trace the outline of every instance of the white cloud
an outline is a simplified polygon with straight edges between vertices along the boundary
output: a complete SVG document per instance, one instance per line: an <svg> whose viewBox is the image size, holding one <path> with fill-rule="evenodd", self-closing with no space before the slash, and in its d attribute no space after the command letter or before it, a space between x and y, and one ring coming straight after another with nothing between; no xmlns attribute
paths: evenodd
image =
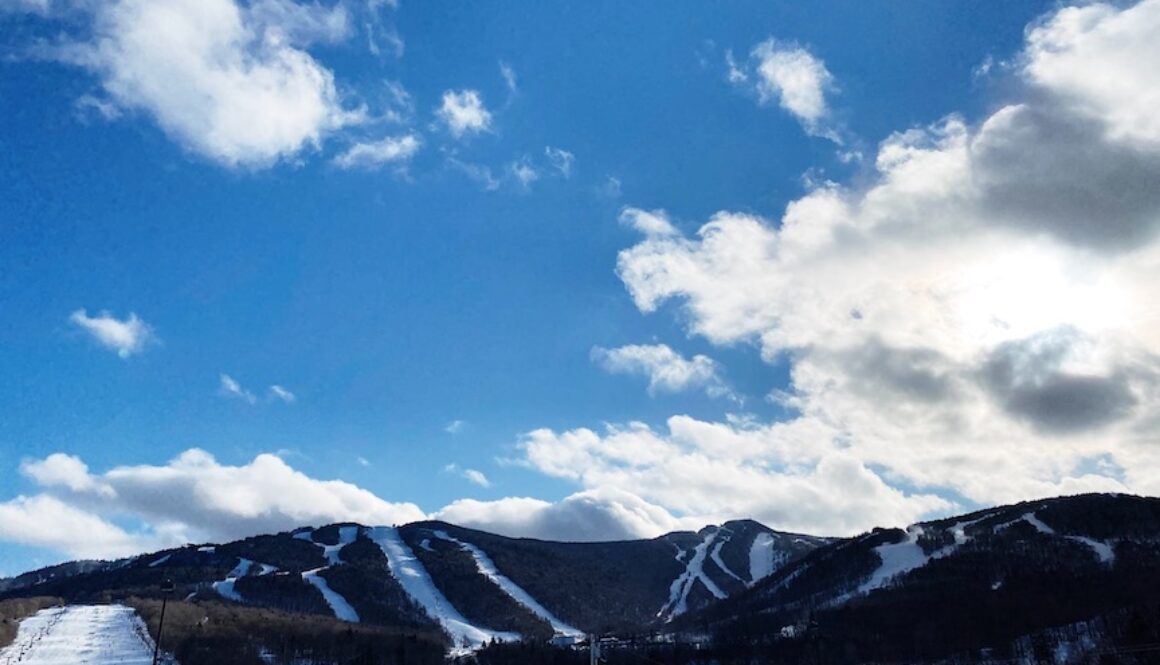
<svg viewBox="0 0 1160 665"><path fill-rule="evenodd" d="M115 494L113 490L90 474L87 465L78 457L62 453L54 453L42 460L25 460L20 467L21 473L34 480L37 484L50 487L55 486L65 487L75 492L94 493L107 497Z"/></svg>
<svg viewBox="0 0 1160 665"><path fill-rule="evenodd" d="M451 434L457 434L463 431L467 425L466 421L459 419L455 419L446 424L444 428L444 431Z"/></svg>
<svg viewBox="0 0 1160 665"><path fill-rule="evenodd" d="M300 47L315 41L333 41L346 37L347 15L341 5L333 9L278 0L263 0L242 8L232 0L122 0L93 4L92 41L71 48L64 57L98 74L107 95L120 107L148 113L170 136L191 151L227 166L264 167L318 145L330 133L359 119L359 114L342 108L332 73Z"/></svg>
<svg viewBox="0 0 1160 665"><path fill-rule="evenodd" d="M1104 126L1111 140L1148 143L1153 151L1160 142L1160 119L1154 110L1160 106L1160 71L1145 64L1160 62L1160 43L1154 38L1160 28L1160 10L1156 2L1146 1L1124 9L1109 4L1095 3L1063 9L1035 27L1028 33L1023 72L1031 83L1049 91L1076 112L1093 118Z"/></svg>
<svg viewBox="0 0 1160 665"><path fill-rule="evenodd" d="M798 415L782 423L709 422L673 417L666 433L630 423L599 434L586 430L533 432L524 442L525 464L587 487L624 487L681 515L744 509L758 496L753 512L776 526L826 525L838 533L902 521L950 506L935 495L992 504L1080 490L1158 492L1160 381L1160 314L1152 304L1160 287L1160 143L1144 105L1160 93L1153 29L1160 20L1160 1L1150 0L1125 9L1096 4L1063 9L1034 24L1021 57L1025 101L1005 106L975 125L954 115L932 126L898 132L882 142L873 161L877 176L854 187L824 182L788 205L779 221L725 211L713 215L692 238L681 233L661 214L625 220L646 234L643 241L620 254L617 271L642 313L675 299L690 330L715 344L755 343L767 360L789 359L793 386L774 398ZM795 515L780 514L777 506L811 506ZM826 106L801 102L802 117L825 117L806 112Z"/></svg>
<svg viewBox="0 0 1160 665"><path fill-rule="evenodd" d="M526 156L518 160L509 163L508 170L512 177L516 179L522 188L526 189L530 188L531 184L540 178L540 175Z"/></svg>
<svg viewBox="0 0 1160 665"><path fill-rule="evenodd" d="M576 493L557 503L551 503L534 498L512 497L491 501L461 499L432 514L432 518L512 537L525 537L574 542L603 541L653 537L679 529L698 529L706 524L695 519L677 519L662 508L648 503L631 493L614 489L599 489Z"/></svg>
<svg viewBox="0 0 1160 665"><path fill-rule="evenodd" d="M458 465L453 463L444 466L444 472L458 476L474 484L484 488L491 488L491 483L484 473L475 469L469 468L462 468Z"/></svg>
<svg viewBox="0 0 1160 665"><path fill-rule="evenodd" d="M238 381L226 374L221 374L219 382L219 394L225 397L239 399L252 405L257 403L257 396L248 390L242 387Z"/></svg>
<svg viewBox="0 0 1160 665"><path fill-rule="evenodd" d="M81 309L73 312L70 316L70 321L88 333L103 346L116 352L120 357L125 358L143 351L146 346L156 341L156 337L150 327L134 313L130 313L129 317L121 321L108 312L103 310L97 317L89 317L86 310Z"/></svg>
<svg viewBox="0 0 1160 665"><path fill-rule="evenodd" d="M751 49L750 63L742 64L737 62L731 51L726 51L727 79L730 83L753 90L762 104L774 103L795 117L810 135L824 137L841 144L841 139L831 122L831 111L826 96L836 89L834 79L822 60L799 45L783 42L770 38ZM753 67L752 76L747 69Z"/></svg>
<svg viewBox="0 0 1160 665"><path fill-rule="evenodd" d="M572 172L575 160L574 154L566 150L550 146L545 146L545 153L550 165L560 173L566 179L571 177Z"/></svg>
<svg viewBox="0 0 1160 665"><path fill-rule="evenodd" d="M707 356L699 354L689 360L664 344L651 345L628 345L611 349L596 347L591 352L592 360L611 373L643 376L649 379L648 391L650 395L660 392L677 392L693 389L704 389L708 395L715 397L734 396L720 375L721 369L717 362Z"/></svg>
<svg viewBox="0 0 1160 665"><path fill-rule="evenodd" d="M47 495L39 495L31 497L20 496L0 504L0 540L51 549L74 558L118 558L177 544L172 539L152 534L132 534L88 511Z"/></svg>
<svg viewBox="0 0 1160 665"><path fill-rule="evenodd" d="M297 400L297 396L292 392L282 386L276 384L269 387L269 392L272 399L276 399L286 403L293 403Z"/></svg>
<svg viewBox="0 0 1160 665"><path fill-rule="evenodd" d="M661 210L646 211L638 208L626 207L620 213L619 220L622 224L629 226L650 237L667 237L679 235L679 231L674 227L665 211Z"/></svg>
<svg viewBox="0 0 1160 665"><path fill-rule="evenodd" d="M359 456L355 459L359 465L363 467L367 467L371 466L371 462L363 456Z"/></svg>
<svg viewBox="0 0 1160 665"><path fill-rule="evenodd" d="M291 529L299 526L349 520L367 524L396 524L424 519L425 515L415 504L386 502L364 488L339 480L316 480L295 469L273 454L260 454L247 464L235 466L221 464L203 450L190 449L163 466L122 466L84 480L77 471L85 465L74 457L64 465L56 454L41 462L27 462L21 469L53 495L49 498L35 500L67 505L69 516L87 512L92 520L103 520L102 515L127 515L153 526L150 532L184 541L219 541ZM82 530L60 535L62 544L86 538ZM69 467L68 473L59 472L60 467ZM11 537L21 543L30 540Z"/></svg>
<svg viewBox="0 0 1160 665"><path fill-rule="evenodd" d="M357 143L341 154L335 157L333 161L339 168L376 168L385 164L396 163L406 163L420 150L421 142L415 134L407 134L402 136L388 137L376 142Z"/></svg>
<svg viewBox="0 0 1160 665"><path fill-rule="evenodd" d="M441 107L437 111L438 116L456 139L468 134L474 134L489 130L491 123L491 113L485 108L479 93L474 90L467 89L459 91L448 90L443 94Z"/></svg>

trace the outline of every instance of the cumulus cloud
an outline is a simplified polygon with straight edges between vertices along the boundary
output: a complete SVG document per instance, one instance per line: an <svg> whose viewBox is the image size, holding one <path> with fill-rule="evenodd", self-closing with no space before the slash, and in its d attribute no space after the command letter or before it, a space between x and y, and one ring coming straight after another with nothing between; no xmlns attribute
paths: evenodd
<svg viewBox="0 0 1160 665"><path fill-rule="evenodd" d="M150 327L134 313L130 313L127 319L118 319L107 311L102 311L97 317L90 317L84 309L73 311L69 320L87 333L103 346L114 351L122 358L127 358L144 350L147 345L156 341L156 337Z"/></svg>
<svg viewBox="0 0 1160 665"><path fill-rule="evenodd" d="M479 133L488 130L491 124L491 113L485 108L480 94L474 90L467 89L459 91L449 90L443 93L441 106L437 111L437 115L454 137L460 138L466 135Z"/></svg>
<svg viewBox="0 0 1160 665"><path fill-rule="evenodd" d="M510 497L494 501L458 500L433 514L432 518L512 537L530 537L551 540L581 542L650 538L679 529L699 529L705 522L677 519L661 507L648 503L632 493L611 488L578 492L556 503L525 497Z"/></svg>
<svg viewBox="0 0 1160 665"><path fill-rule="evenodd" d="M333 73L302 48L313 42L343 40L349 29L347 13L341 4L334 8L276 0L261 0L242 7L232 0L119 0L115 2L85 4L92 12L92 40L72 45L62 57L97 74L109 99L121 108L143 112L153 118L164 131L190 151L227 166L264 167L318 145L329 133L359 120L360 114L344 108L336 89Z"/></svg>
<svg viewBox="0 0 1160 665"><path fill-rule="evenodd" d="M415 134L408 134L400 136L387 137L379 141L371 142L357 143L333 159L335 166L346 169L357 168L372 169L388 164L406 163L418 152L421 146L421 142Z"/></svg>
<svg viewBox="0 0 1160 665"><path fill-rule="evenodd" d="M689 360L664 344L652 345L628 345L611 349L596 347L591 352L592 360L611 373L643 376L649 379L648 390L650 395L660 392L674 393L692 389L704 389L710 397L733 396L720 375L721 368L712 358L699 354Z"/></svg>
<svg viewBox="0 0 1160 665"><path fill-rule="evenodd" d="M21 470L49 493L24 501L48 506L67 519L107 520L107 516L127 515L152 526L151 532L180 542L232 540L259 533L271 533L308 525L348 520L368 524L397 524L424 519L425 515L415 504L387 502L367 490L341 480L317 480L293 468L274 454L260 454L248 463L237 466L222 464L207 452L192 448L162 466L146 465L116 467L102 474L91 474L81 459L57 453L43 460L26 462ZM60 537L63 542L84 540L74 531ZM32 542L29 538L9 537L19 542Z"/></svg>
<svg viewBox="0 0 1160 665"><path fill-rule="evenodd" d="M48 495L38 495L31 497L21 496L0 504L0 539L45 548L62 553L70 557L86 559L117 558L179 543L160 534L132 534L93 513Z"/></svg>
<svg viewBox="0 0 1160 665"><path fill-rule="evenodd" d="M775 104L795 117L810 135L826 137L840 144L841 138L831 125L831 112L826 95L835 91L835 81L822 60L797 44L783 42L771 38L752 48L749 63L738 63L731 52L726 51L727 78L731 83L748 88L756 92L759 102L763 104Z"/></svg>
<svg viewBox="0 0 1160 665"><path fill-rule="evenodd" d="M632 424L604 431L533 432L524 443L525 464L588 487L623 486L680 514L746 507L747 496L764 496L768 505L811 505L810 520L837 533L902 521L961 501L995 503L1077 491L1157 492L1160 391L1160 314L1152 304L1160 285L1160 201L1152 184L1160 179L1160 143L1154 141L1154 116L1142 110L1160 91L1152 29L1160 19L1160 2L1149 0L1124 9L1100 4L1062 9L1033 24L1018 59L1025 94L976 123L957 116L890 135L878 146L873 177L855 187L821 182L787 206L779 221L725 210L712 216L692 237L682 233L661 213L626 212L625 221L646 237L618 257L618 273L641 312L654 312L667 300L679 303L690 332L719 345L753 343L767 360L789 359L792 381L789 389L770 396L797 415L774 425L670 419L667 433ZM774 514L755 505L755 515L788 527L801 516ZM808 95L794 103L806 119L810 109L825 109ZM748 490L736 495L717 482ZM795 493L821 492L815 501ZM827 502L831 493L850 505Z"/></svg>

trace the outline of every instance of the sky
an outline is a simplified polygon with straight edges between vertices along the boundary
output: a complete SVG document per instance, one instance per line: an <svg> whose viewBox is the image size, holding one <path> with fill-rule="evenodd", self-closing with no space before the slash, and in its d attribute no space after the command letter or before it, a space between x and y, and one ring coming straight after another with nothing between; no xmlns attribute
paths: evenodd
<svg viewBox="0 0 1160 665"><path fill-rule="evenodd" d="M75 558L104 558L346 520L383 525L435 518L515 536L587 541L643 537L749 516L781 530L840 536L1036 497L1091 491L1160 494L1160 73L1160 0L1114 3L839 2L501 3L391 0L0 0L0 576Z"/></svg>

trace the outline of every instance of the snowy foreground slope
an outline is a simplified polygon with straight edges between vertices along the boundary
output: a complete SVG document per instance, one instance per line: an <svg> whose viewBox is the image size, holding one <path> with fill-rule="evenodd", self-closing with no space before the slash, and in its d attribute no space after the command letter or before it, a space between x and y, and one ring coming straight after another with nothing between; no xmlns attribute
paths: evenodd
<svg viewBox="0 0 1160 665"><path fill-rule="evenodd" d="M121 605L75 605L45 609L22 621L15 642L0 651L0 665L149 665L152 659L153 642L147 633L144 624L132 609Z"/></svg>

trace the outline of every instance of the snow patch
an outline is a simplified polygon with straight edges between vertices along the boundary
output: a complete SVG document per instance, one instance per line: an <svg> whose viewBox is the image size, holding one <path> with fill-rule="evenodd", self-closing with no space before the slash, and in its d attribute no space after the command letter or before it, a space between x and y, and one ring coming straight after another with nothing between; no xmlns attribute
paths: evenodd
<svg viewBox="0 0 1160 665"><path fill-rule="evenodd" d="M500 572L488 555L476 546L453 537L443 531L433 531L435 536L446 541L454 543L472 555L480 572L486 576L510 597L542 619L548 622L557 634L569 637L581 637L585 634L580 630L563 622L548 610L525 590Z"/></svg>
<svg viewBox="0 0 1160 665"><path fill-rule="evenodd" d="M341 620L354 623L358 623L360 619L357 613L344 597L330 588L326 580L317 573L330 566L302 572L302 579L319 590L336 617Z"/></svg>
<svg viewBox="0 0 1160 665"><path fill-rule="evenodd" d="M77 606L44 609L21 622L15 639L12 644L0 650L0 663L28 665L76 665L80 663L130 665L149 665L152 661L153 642L141 620L131 608L120 605Z"/></svg>
<svg viewBox="0 0 1160 665"><path fill-rule="evenodd" d="M474 625L467 621L435 586L430 576L421 563L399 535L398 530L392 527L376 527L371 529L370 536L387 558L390 571L411 598L417 602L433 620L437 621L454 642L453 653L462 654L481 647L486 642L491 640L506 641L517 641L520 636L516 633L496 631Z"/></svg>

